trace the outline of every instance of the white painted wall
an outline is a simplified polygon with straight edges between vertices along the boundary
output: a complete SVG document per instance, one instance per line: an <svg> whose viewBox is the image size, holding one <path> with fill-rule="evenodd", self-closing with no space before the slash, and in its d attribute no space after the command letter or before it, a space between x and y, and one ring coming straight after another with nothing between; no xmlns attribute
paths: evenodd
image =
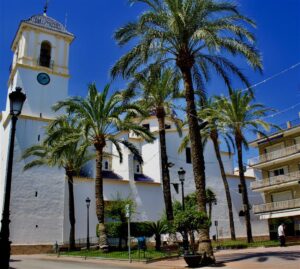
<svg viewBox="0 0 300 269"><path fill-rule="evenodd" d="M23 151L30 146L37 143L37 136L32 134L38 134L46 123L35 121L18 119L14 155L14 159L12 180L11 203L11 222L10 226L11 232L11 239L14 244L52 244L56 241L61 242L63 234L64 190L64 171L54 168L50 169L47 167L34 168L24 172L25 161L20 158Z"/></svg>

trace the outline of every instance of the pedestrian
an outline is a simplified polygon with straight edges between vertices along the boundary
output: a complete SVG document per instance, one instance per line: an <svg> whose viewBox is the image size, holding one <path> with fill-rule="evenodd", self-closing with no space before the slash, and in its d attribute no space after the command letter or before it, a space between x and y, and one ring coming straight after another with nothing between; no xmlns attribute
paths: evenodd
<svg viewBox="0 0 300 269"><path fill-rule="evenodd" d="M285 246L285 225L283 222L278 228L278 238L279 236L280 245L281 247Z"/></svg>

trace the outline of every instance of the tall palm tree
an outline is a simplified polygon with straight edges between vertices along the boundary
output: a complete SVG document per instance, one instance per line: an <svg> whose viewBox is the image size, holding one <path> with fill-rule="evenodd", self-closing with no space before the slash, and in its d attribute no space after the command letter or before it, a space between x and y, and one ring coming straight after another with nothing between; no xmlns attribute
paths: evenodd
<svg viewBox="0 0 300 269"><path fill-rule="evenodd" d="M51 167L57 166L64 169L68 184L69 202L69 219L70 223L69 246L70 251L75 249L75 221L76 223L75 214L74 196L73 183L73 177L78 174L80 170L87 161L91 160L93 156L87 152L87 144L80 139L80 134L78 134L78 126L75 121L64 117L59 117L52 123L50 123L46 130L46 136L44 140L41 144L35 145L25 150L22 156L25 159L29 157L34 157L34 159L30 161L25 165L24 170L26 170L36 166L41 166L45 165Z"/></svg>
<svg viewBox="0 0 300 269"><path fill-rule="evenodd" d="M151 114L156 116L158 122L159 130L160 153L161 163L161 169L165 207L168 221L173 220L173 211L171 193L170 184L169 165L167 151L165 132L165 121L167 116L176 126L180 135L181 133L180 127L181 121L177 119L174 110L174 99L182 97L179 91L179 79L171 69L161 69L156 66L152 66L152 68L143 72L134 75L134 79L129 85L128 89L135 91L135 94L138 98L138 104Z"/></svg>
<svg viewBox="0 0 300 269"><path fill-rule="evenodd" d="M226 144L229 151L231 151L231 145L235 146L232 138L225 130L220 128L218 124L218 113L222 113L222 111L217 111L218 107L216 103L213 98L209 98L204 100L204 108L198 112L198 116L208 122L207 126L203 129L202 134L204 141L205 142L209 137L213 144L214 149L219 166L224 187L225 191L228 209L229 222L231 238L232 240L236 240L234 221L233 215L232 204L231 196L226 174L221 154L219 142L220 136Z"/></svg>
<svg viewBox="0 0 300 269"><path fill-rule="evenodd" d="M184 83L187 114L191 144L191 153L195 184L197 192L197 201L199 210L206 212L205 199L205 168L200 131L196 110L195 97L193 82L193 74L197 72L199 81L204 82L209 80L212 69L230 86L231 82L229 74L237 75L245 84L249 84L246 78L236 65L219 53L224 51L229 55L238 55L246 59L254 69L260 70L262 66L260 56L253 44L255 40L253 35L248 29L249 24L254 26L254 22L248 18L240 14L236 4L228 1L206 0L131 0L131 2L144 4L148 10L141 14L136 22L129 22L115 33L115 38L120 45L136 42L135 46L127 53L117 61L111 72L114 77L120 74L124 77L128 77L139 68L152 62L163 66L173 64L181 73ZM199 252L205 253L214 262L213 250L209 238L209 230L204 228L200 230Z"/></svg>
<svg viewBox="0 0 300 269"><path fill-rule="evenodd" d="M144 116L144 112L137 106L124 101L124 96L121 92L116 92L109 96L109 90L110 86L106 85L103 92L98 92L95 84L90 84L88 88L88 94L86 98L78 97L74 97L57 103L53 106L54 112L64 108L67 113L71 114L78 119L84 131L86 139L90 144L94 146L96 153L96 168L95 189L96 213L99 223L98 227L99 233L99 246L101 250L108 251L108 245L106 231L104 223L104 204L103 189L102 162L105 146L109 140L114 145L119 154L120 162L122 162L122 157L121 144L128 148L136 157L139 162L143 162L141 155L135 146L128 141L120 139L117 136L120 131L131 131L149 141L152 141L153 137L145 128L134 123L126 119L126 112L133 112Z"/></svg>
<svg viewBox="0 0 300 269"><path fill-rule="evenodd" d="M251 92L244 92L240 90L236 91L230 90L230 98L220 97L215 97L215 103L217 107L216 111L218 111L219 124L221 124L231 132L234 138L238 157L239 174L240 178L242 197L245 217L247 236L247 242L253 242L250 215L250 208L246 182L244 173L243 156L243 146L248 150L248 142L245 136L245 132L262 133L261 128L268 130L271 126L260 118L264 117L271 110L258 103L253 103L254 97Z"/></svg>

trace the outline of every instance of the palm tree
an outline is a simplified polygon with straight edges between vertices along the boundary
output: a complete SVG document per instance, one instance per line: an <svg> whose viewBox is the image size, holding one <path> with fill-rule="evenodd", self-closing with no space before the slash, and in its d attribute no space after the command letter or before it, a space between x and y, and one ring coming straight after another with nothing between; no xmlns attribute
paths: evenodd
<svg viewBox="0 0 300 269"><path fill-rule="evenodd" d="M208 211L208 218L211 222L212 212L212 207L213 203L216 203L217 201L215 193L209 188L206 188L206 201L208 205L209 210Z"/></svg>
<svg viewBox="0 0 300 269"><path fill-rule="evenodd" d="M219 124L221 124L231 132L234 138L238 156L239 174L240 178L241 188L245 218L247 234L247 242L253 242L250 215L250 208L244 172L243 157L243 146L248 150L248 142L245 136L245 132L261 133L261 127L267 131L271 126L260 118L264 117L271 110L265 107L261 104L253 103L254 98L252 92L244 92L240 90L236 91L230 90L230 98L220 97L215 97L215 103L217 107L216 111L218 111Z"/></svg>
<svg viewBox="0 0 300 269"><path fill-rule="evenodd" d="M86 98L79 97L75 97L59 102L53 106L54 112L64 108L67 113L71 114L79 120L85 135L87 141L94 146L96 153L96 168L95 189L96 213L99 223L98 227L99 233L99 246L101 250L108 251L108 245L106 231L104 223L104 204L103 189L102 162L105 146L109 140L114 145L119 154L120 162L122 162L121 144L128 148L136 157L139 162L143 162L139 152L135 146L128 141L120 139L117 136L120 131L130 130L148 141L152 141L153 136L143 127L126 120L126 112L134 112L137 114L144 115L144 112L137 106L124 101L124 97L121 93L116 92L109 96L109 90L110 86L106 85L102 93L98 92L95 84L90 84L88 88L88 94Z"/></svg>
<svg viewBox="0 0 300 269"><path fill-rule="evenodd" d="M140 97L138 101L138 104L151 114L156 116L159 127L159 134L161 165L161 170L163 186L164 199L167 217L169 221L173 220L173 211L171 194L170 183L169 166L166 143L165 130L165 121L167 116L172 122L174 122L181 136L180 124L181 126L181 121L177 119L174 110L174 99L182 97L179 91L179 78L175 76L171 69L160 70L160 68L156 66L152 66L152 68L143 72L134 75L134 79L129 85L128 90L132 90L136 92L135 94Z"/></svg>
<svg viewBox="0 0 300 269"><path fill-rule="evenodd" d="M225 191L227 201L229 221L230 231L232 240L236 240L234 221L233 215L231 195L224 166L221 155L220 147L219 143L220 135L226 144L230 153L231 150L231 145L235 146L232 138L226 131L221 129L218 125L218 119L217 114L223 111L217 111L218 106L212 97L204 100L204 108L198 112L198 116L208 122L207 126L203 129L202 134L204 142L205 143L209 137L213 144L216 156L218 162Z"/></svg>
<svg viewBox="0 0 300 269"><path fill-rule="evenodd" d="M75 121L64 117L59 117L52 123L50 123L46 130L46 138L41 144L35 145L25 150L22 156L25 159L32 156L36 157L25 165L24 170L26 170L36 166L41 166L46 165L50 167L57 166L64 169L68 184L69 200L69 219L70 223L69 246L70 251L75 249L75 221L76 223L75 214L74 196L73 183L73 177L78 174L80 170L87 161L91 160L93 156L87 152L87 144L80 140L80 134L78 134L78 126Z"/></svg>
<svg viewBox="0 0 300 269"><path fill-rule="evenodd" d="M168 226L163 222L159 220L156 222L150 222L148 225L148 227L149 233L153 234L155 237L155 250L160 251L161 249L161 235L168 232Z"/></svg>
<svg viewBox="0 0 300 269"><path fill-rule="evenodd" d="M174 64L176 68L180 70L184 83L187 114L191 144L191 153L195 184L197 192L197 203L200 211L206 212L205 191L205 168L200 131L196 110L195 97L193 82L193 74L197 74L198 81L204 82L209 80L212 69L230 86L231 82L229 72L236 75L248 86L248 81L239 68L224 56L220 56L220 51L233 55L244 57L253 68L260 70L262 66L260 56L253 44L255 39L252 33L247 29L249 25L254 26L254 22L240 14L236 5L227 1L205 0L132 0L133 3L139 2L145 5L148 9L139 16L137 22L129 22L115 33L115 38L120 45L136 42L134 47L117 61L111 72L113 77L120 74L124 77L128 77L141 67L150 63L154 63L162 66ZM203 227L200 231L199 252L204 253L214 262L213 250L209 238L209 230Z"/></svg>

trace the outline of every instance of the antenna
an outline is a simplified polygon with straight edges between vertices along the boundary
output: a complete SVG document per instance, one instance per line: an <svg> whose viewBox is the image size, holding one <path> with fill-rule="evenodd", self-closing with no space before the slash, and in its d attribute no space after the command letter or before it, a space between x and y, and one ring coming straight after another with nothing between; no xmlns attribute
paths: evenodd
<svg viewBox="0 0 300 269"><path fill-rule="evenodd" d="M65 22L64 27L67 28L67 27L68 13L66 11L65 18Z"/></svg>

